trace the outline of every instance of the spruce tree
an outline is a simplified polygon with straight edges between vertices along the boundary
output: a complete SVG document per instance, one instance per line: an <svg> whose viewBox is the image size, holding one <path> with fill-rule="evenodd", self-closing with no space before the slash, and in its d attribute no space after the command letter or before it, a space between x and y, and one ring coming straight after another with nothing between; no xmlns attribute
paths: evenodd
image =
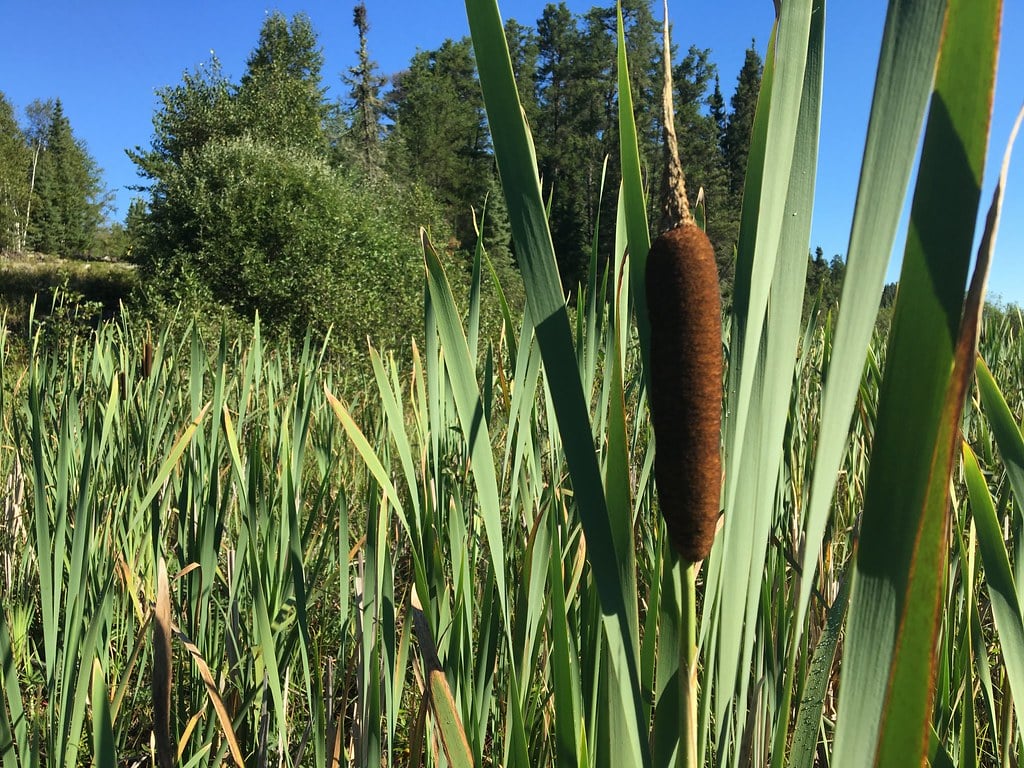
<svg viewBox="0 0 1024 768"><path fill-rule="evenodd" d="M707 233L715 249L724 303L730 302L734 271L733 250L738 232L739 211L730 190L729 177L721 147L720 114L724 112L724 103L718 88L716 67L710 60L711 50L691 46L686 56L675 68L673 77L676 105L676 131L680 144L679 150L687 176L688 190L694 205L699 190L703 189ZM716 88L709 94L709 86L713 80Z"/></svg>
<svg viewBox="0 0 1024 768"><path fill-rule="evenodd" d="M522 108L529 124L535 128L538 109L536 87L536 78L539 52L536 32L531 28L521 24L516 20L511 18L506 21L504 30Z"/></svg>
<svg viewBox="0 0 1024 768"><path fill-rule="evenodd" d="M753 123L762 74L762 62L752 41L751 47L746 51L744 63L737 78L737 87L730 101L731 109L726 126L724 146L726 161L728 167L731 191L738 199L742 194Z"/></svg>
<svg viewBox="0 0 1024 768"><path fill-rule="evenodd" d="M358 65L349 68L349 75L342 79L350 86L349 102L352 119L351 133L354 146L365 169L374 170L380 166L381 119L383 104L380 93L387 80L377 73L377 64L370 58L368 46L369 24L365 2L360 2L354 7L353 20L359 38Z"/></svg>
<svg viewBox="0 0 1024 768"><path fill-rule="evenodd" d="M73 256L85 254L92 243L97 228L102 220L102 208L105 203L99 169L83 144L74 138L60 99L54 103L46 135L44 147L39 160L28 242L35 250L65 256Z"/></svg>
<svg viewBox="0 0 1024 768"><path fill-rule="evenodd" d="M550 225L563 286L569 292L585 278L597 215L601 170L604 154L601 137L607 130L614 97L614 86L609 67L614 58L614 49L601 16L596 9L587 16L583 30L564 3L546 5L538 24L538 61L537 92L539 108L536 131L539 168L546 196L551 196Z"/></svg>
<svg viewBox="0 0 1024 768"><path fill-rule="evenodd" d="M478 80L470 40L466 38L458 41L446 40L439 49L416 52L408 69L394 77L392 91L388 94L389 115L394 123L390 138L392 177L423 185L432 190L454 224L456 243L451 244L456 248L471 248L476 237L472 224L472 209L482 204L487 191L493 160L490 154L482 94Z"/></svg>
<svg viewBox="0 0 1024 768"><path fill-rule="evenodd" d="M725 101L721 89L719 76L716 71L714 78L714 88L708 102L709 114L714 121L719 139L719 153L724 155L724 138L727 126L728 115L726 110Z"/></svg>

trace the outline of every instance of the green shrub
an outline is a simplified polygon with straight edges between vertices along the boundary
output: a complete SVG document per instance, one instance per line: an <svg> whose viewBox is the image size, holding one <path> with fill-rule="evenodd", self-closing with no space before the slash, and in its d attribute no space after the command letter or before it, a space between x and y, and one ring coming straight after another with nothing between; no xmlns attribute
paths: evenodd
<svg viewBox="0 0 1024 768"><path fill-rule="evenodd" d="M398 202L397 192L385 181L366 181L329 166L325 161L296 150L270 146L246 137L211 142L191 155L161 185L142 236L140 260L148 286L164 301L201 306L211 301L249 319L258 312L269 331L300 336L310 327L321 337L332 324L336 339L347 347L362 348L369 334L380 344L391 345L420 325L422 263L415 225L431 219L431 211Z"/></svg>

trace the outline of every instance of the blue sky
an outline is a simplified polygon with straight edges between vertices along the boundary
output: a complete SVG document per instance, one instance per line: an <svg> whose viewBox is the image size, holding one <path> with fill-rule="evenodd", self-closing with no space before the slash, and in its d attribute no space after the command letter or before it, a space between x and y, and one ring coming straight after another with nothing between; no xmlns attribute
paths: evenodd
<svg viewBox="0 0 1024 768"><path fill-rule="evenodd" d="M104 170L105 183L116 194L116 216L122 216L133 194L127 187L138 182L133 165L124 154L126 148L149 143L156 88L179 83L183 72L205 62L215 51L229 77L239 77L266 13L276 9L286 13L307 12L319 34L325 56L324 79L333 96L344 91L338 76L353 63L357 40L351 21L351 3L285 0L271 4L241 1L152 3L123 0L40 0L30 3L2 0L2 14L7 35L0 49L0 88L20 112L33 98L61 98L74 130ZM846 252L886 1L879 0L831 2L827 24L824 92L818 181L811 246L821 245L827 255ZM683 52L691 44L712 49L728 97L751 39L763 54L773 16L772 0L725 0L714 5L676 0L669 3L675 41ZM445 38L469 34L463 4L454 0L367 0L371 53L386 75L403 69L416 49L436 48ZM990 148L983 192L983 208L987 208L1013 119L1024 98L1024 3L1011 0L1004 4L1003 38ZM1024 139L1012 166L989 290L992 297L1024 304ZM505 0L499 3L503 17L531 24L540 16L545 0ZM596 3L592 0L568 0L569 9L581 13ZM902 253L905 229L901 229L895 251ZM898 266L892 265L889 280L898 276ZM653 11L660 18L660 1Z"/></svg>

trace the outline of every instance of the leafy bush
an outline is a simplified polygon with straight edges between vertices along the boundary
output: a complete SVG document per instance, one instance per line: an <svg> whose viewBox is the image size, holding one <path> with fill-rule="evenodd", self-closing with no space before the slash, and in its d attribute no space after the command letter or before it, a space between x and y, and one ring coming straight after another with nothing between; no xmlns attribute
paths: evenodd
<svg viewBox="0 0 1024 768"><path fill-rule="evenodd" d="M333 168L325 161L298 150L272 146L244 136L211 142L189 155L165 180L142 235L140 261L149 285L163 300L201 306L210 300L248 319L258 313L270 331L301 336L308 326L321 337L334 324L336 337L346 348L362 348L369 334L380 344L392 344L418 326L422 264L415 225L402 222L431 221L431 210L411 210L385 181L367 181Z"/></svg>

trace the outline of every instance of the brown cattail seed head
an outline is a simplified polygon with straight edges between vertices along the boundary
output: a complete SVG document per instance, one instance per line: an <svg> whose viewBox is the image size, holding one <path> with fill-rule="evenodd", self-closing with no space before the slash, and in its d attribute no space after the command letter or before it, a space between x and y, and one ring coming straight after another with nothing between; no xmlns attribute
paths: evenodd
<svg viewBox="0 0 1024 768"><path fill-rule="evenodd" d="M720 442L723 356L722 352L719 284L713 248L704 232L692 220L663 233L651 244L646 267L646 290L651 332L651 409L656 443L655 476L661 510L675 551L693 563L705 559L712 546L719 510L721 474Z"/></svg>
<svg viewBox="0 0 1024 768"><path fill-rule="evenodd" d="M144 344L143 349L143 354L140 374L142 379L148 379L152 372L154 351L151 340L147 339Z"/></svg>

